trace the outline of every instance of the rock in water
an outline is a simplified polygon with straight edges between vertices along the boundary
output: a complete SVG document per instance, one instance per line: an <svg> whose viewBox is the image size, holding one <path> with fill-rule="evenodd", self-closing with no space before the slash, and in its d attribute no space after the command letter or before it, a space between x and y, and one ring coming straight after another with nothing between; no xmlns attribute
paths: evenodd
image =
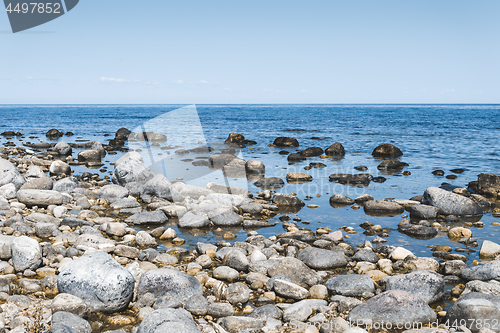
<svg viewBox="0 0 500 333"><path fill-rule="evenodd" d="M250 173L261 174L265 174L265 166L263 162L256 160L248 160L245 166L246 172Z"/></svg>
<svg viewBox="0 0 500 333"><path fill-rule="evenodd" d="M392 157L390 158L398 157L403 155L402 151L397 147L391 144L382 144L378 146L377 146L372 153L373 156L378 157Z"/></svg>
<svg viewBox="0 0 500 333"><path fill-rule="evenodd" d="M17 190L23 185L25 181L23 177L22 177L17 169L12 163L7 160L0 158L0 186L2 186L11 183L15 185Z"/></svg>
<svg viewBox="0 0 500 333"><path fill-rule="evenodd" d="M444 296L445 288L445 283L443 277L439 274L432 271L418 270L410 273L386 277L382 281L385 285L386 290L402 290L419 297L429 304L439 301Z"/></svg>
<svg viewBox="0 0 500 333"><path fill-rule="evenodd" d="M471 267L472 268L466 268L462 270L460 275L465 281L478 280L484 281L495 280L500 281L500 260L493 260L483 265Z"/></svg>
<svg viewBox="0 0 500 333"><path fill-rule="evenodd" d="M486 240L484 240L480 250L480 256L484 258L488 258L496 257L499 253L500 255L500 245L496 243Z"/></svg>
<svg viewBox="0 0 500 333"><path fill-rule="evenodd" d="M60 142L59 142L55 145L54 150L59 154L65 156L71 155L72 153L72 147L67 143L62 141Z"/></svg>
<svg viewBox="0 0 500 333"><path fill-rule="evenodd" d="M478 175L478 184L477 188L479 193L489 196L493 197L497 197L500 193L500 175L484 173L482 173Z"/></svg>
<svg viewBox="0 0 500 333"><path fill-rule="evenodd" d="M157 297L162 298L166 301L171 301L178 305L184 304L192 295L203 294L203 290L201 284L196 278L192 276L174 269L168 268L163 268L150 270L142 274L138 286L137 293L139 297L147 293L151 293Z"/></svg>
<svg viewBox="0 0 500 333"><path fill-rule="evenodd" d="M115 165L115 171L113 175L113 182L118 184L124 186L129 183L134 182L144 184L155 176L153 172L146 166L140 154L136 152L129 152L118 160Z"/></svg>
<svg viewBox="0 0 500 333"><path fill-rule="evenodd" d="M22 272L27 269L35 270L41 265L42 261L42 251L39 243L34 239L24 236L13 238L12 245L12 258L14 269L18 272Z"/></svg>
<svg viewBox="0 0 500 333"><path fill-rule="evenodd" d="M57 279L57 284L59 292L73 295L78 297L83 300L92 311L109 313L121 311L127 307L133 296L135 282L134 278L130 272L115 261L109 254L102 252L96 252L81 257L72 261L62 270Z"/></svg>
<svg viewBox="0 0 500 333"><path fill-rule="evenodd" d="M183 309L162 308L150 313L146 316L137 330L137 333L201 333L193 319L189 316L187 311Z"/></svg>
<svg viewBox="0 0 500 333"><path fill-rule="evenodd" d="M325 155L330 156L344 156L345 154L345 150L342 144L338 142L335 143L330 146L330 147L325 150Z"/></svg>
<svg viewBox="0 0 500 333"><path fill-rule="evenodd" d="M284 194L278 193L274 195L273 199L273 203L277 204L279 206L297 206L301 207L305 205L305 203L297 197L295 196Z"/></svg>
<svg viewBox="0 0 500 333"><path fill-rule="evenodd" d="M375 214L396 214L394 215L400 214L404 212L404 207L394 202L385 201L379 200L370 200L365 203L364 208L365 213L370 214L370 213Z"/></svg>
<svg viewBox="0 0 500 333"><path fill-rule="evenodd" d="M474 201L466 197L435 187L430 187L425 190L422 200L422 203L439 208L439 212L444 215L467 216L479 216L483 214L481 207Z"/></svg>
<svg viewBox="0 0 500 333"><path fill-rule="evenodd" d="M391 290L378 295L355 307L348 315L347 320L353 323L359 324L372 325L376 323L383 324L385 328L388 325L404 327L404 325L418 324L427 324L435 321L437 317L435 313L424 300L405 291L395 290Z"/></svg>
<svg viewBox="0 0 500 333"><path fill-rule="evenodd" d="M297 147L299 146L299 142L296 139L288 137L279 137L275 139L273 143L276 147Z"/></svg>
<svg viewBox="0 0 500 333"><path fill-rule="evenodd" d="M444 320L452 325L455 322L460 323L457 325L463 325L475 333L484 328L486 323L492 323L493 326L496 321L497 325L500 317L500 297L481 293L472 292L460 297L448 310ZM494 328L491 326L493 330L498 332L500 329L498 326Z"/></svg>

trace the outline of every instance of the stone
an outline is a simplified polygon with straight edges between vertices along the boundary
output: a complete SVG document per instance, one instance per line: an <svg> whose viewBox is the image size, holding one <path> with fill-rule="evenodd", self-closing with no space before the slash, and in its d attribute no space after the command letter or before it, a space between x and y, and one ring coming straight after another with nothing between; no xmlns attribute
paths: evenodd
<svg viewBox="0 0 500 333"><path fill-rule="evenodd" d="M245 169L247 173L260 174L265 174L265 166L263 162L256 160L248 160L245 165Z"/></svg>
<svg viewBox="0 0 500 333"><path fill-rule="evenodd" d="M432 187L428 187L424 192L422 200L422 204L430 205L439 208L439 214L461 216L480 216L484 213L479 205L471 199L445 190L440 188Z"/></svg>
<svg viewBox="0 0 500 333"><path fill-rule="evenodd" d="M168 219L164 212L160 210L154 211L147 211L134 214L127 218L124 222L138 225L164 224Z"/></svg>
<svg viewBox="0 0 500 333"><path fill-rule="evenodd" d="M494 280L500 281L500 260L494 260L481 265L463 269L460 274L460 277L466 281L477 280L485 281Z"/></svg>
<svg viewBox="0 0 500 333"><path fill-rule="evenodd" d="M488 240L484 240L481 247L480 252L480 256L486 258L491 258L495 257L500 254L500 245L496 243L492 242Z"/></svg>
<svg viewBox="0 0 500 333"><path fill-rule="evenodd" d="M219 323L223 329L230 333L256 332L261 330L264 326L266 322L264 320L255 318L240 316L229 316L221 319Z"/></svg>
<svg viewBox="0 0 500 333"><path fill-rule="evenodd" d="M161 298L166 301L172 301L176 304L183 305L190 298L195 295L203 293L202 287L199 281L195 277L171 268L163 267L164 268L150 270L142 274L137 289L138 298L147 293L151 293L158 298Z"/></svg>
<svg viewBox="0 0 500 333"><path fill-rule="evenodd" d="M50 129L50 130L46 132L46 137L47 137L51 139L55 139L64 135L64 133L59 131L60 130L54 129Z"/></svg>
<svg viewBox="0 0 500 333"><path fill-rule="evenodd" d="M129 152L118 160L115 164L114 173L112 178L114 183L124 186L127 184L134 182L141 184L145 183L154 177L154 173L146 166L142 157L139 153L135 152Z"/></svg>
<svg viewBox="0 0 500 333"><path fill-rule="evenodd" d="M380 259L378 255L371 250L367 249L359 249L351 259L355 261L368 262L373 263L377 263Z"/></svg>
<svg viewBox="0 0 500 333"><path fill-rule="evenodd" d="M437 207L432 206L428 205L418 204L419 205L414 205L410 206L409 210L410 214L410 217L416 219L436 219L437 216L439 212L439 208Z"/></svg>
<svg viewBox="0 0 500 333"><path fill-rule="evenodd" d="M487 196L493 197L497 197L500 192L500 175L494 174L484 173L478 174L478 183L477 188L478 192Z"/></svg>
<svg viewBox="0 0 500 333"><path fill-rule="evenodd" d="M224 291L224 296L227 301L234 305L239 303L243 304L249 301L251 290L246 285L240 282L236 283L230 284Z"/></svg>
<svg viewBox="0 0 500 333"><path fill-rule="evenodd" d="M404 213L404 207L394 202L385 201L377 200L371 200L364 203L364 209L365 213L370 214L392 214L396 215Z"/></svg>
<svg viewBox="0 0 500 333"><path fill-rule="evenodd" d="M186 301L184 308L188 311L194 315L201 316L203 316L207 314L209 304L206 298L201 294L195 294Z"/></svg>
<svg viewBox="0 0 500 333"><path fill-rule="evenodd" d="M35 233L37 237L44 238L53 237L59 234L60 232L58 228L55 224L51 223L37 223L35 226Z"/></svg>
<svg viewBox="0 0 500 333"><path fill-rule="evenodd" d="M377 167L378 170L382 170L391 171L403 169L406 166L408 166L408 164L394 159L389 159L391 160L386 160L380 163Z"/></svg>
<svg viewBox="0 0 500 333"><path fill-rule="evenodd" d="M129 194L129 190L123 186L112 184L109 185L106 185L102 187L99 191L99 198L107 200L111 202L114 202L121 199L126 198Z"/></svg>
<svg viewBox="0 0 500 333"><path fill-rule="evenodd" d="M220 302L222 303L213 303L209 304L208 310L207 314L213 317L218 318L230 316L233 316L235 311L234 311L233 307L230 303L224 302L225 303Z"/></svg>
<svg viewBox="0 0 500 333"><path fill-rule="evenodd" d="M218 266L213 272L214 279L215 278L231 282L237 281L239 279L239 275L238 271L230 267L226 266Z"/></svg>
<svg viewBox="0 0 500 333"><path fill-rule="evenodd" d="M329 177L329 181L332 182L337 182L341 184L359 186L368 186L373 179L373 176L369 174L331 174Z"/></svg>
<svg viewBox="0 0 500 333"><path fill-rule="evenodd" d="M342 144L338 142L335 143L330 146L330 147L325 150L325 155L330 156L344 156L345 154L345 150Z"/></svg>
<svg viewBox="0 0 500 333"><path fill-rule="evenodd" d="M363 297L368 298L374 296L375 290L375 286L372 279L368 276L364 274L350 274L346 275L334 276L327 281L325 285L329 291L339 295L353 297Z"/></svg>
<svg viewBox="0 0 500 333"><path fill-rule="evenodd" d="M391 259L396 260L404 260L407 256L412 255L414 254L410 251L401 247L397 247L391 252L390 257Z"/></svg>
<svg viewBox="0 0 500 333"><path fill-rule="evenodd" d="M58 276L57 281L57 285L60 293L67 293L78 297L83 300L92 311L108 313L121 311L127 307L133 296L135 282L134 278L130 272L119 264L109 254L102 252L95 252L73 260L64 267Z"/></svg>
<svg viewBox="0 0 500 333"><path fill-rule="evenodd" d="M16 192L17 190L14 184L10 183L0 187L0 198L2 198L2 197L8 200L16 198Z"/></svg>
<svg viewBox="0 0 500 333"><path fill-rule="evenodd" d="M180 200L181 196L178 190L174 187L172 185L164 175L158 174L144 184L141 189L141 197L148 196L153 196L171 201L175 201Z"/></svg>
<svg viewBox="0 0 500 333"><path fill-rule="evenodd" d="M288 277L295 283L303 287L309 287L321 283L322 281L321 277L300 260L295 258L288 257L283 259L275 260L272 264L272 266L268 268L268 275L272 277L279 275L284 275Z"/></svg>
<svg viewBox="0 0 500 333"><path fill-rule="evenodd" d="M427 303L431 304L440 300L443 298L445 291L445 283L443 277L439 274L433 271L417 270L410 273L386 277L382 281L385 285L385 290L402 290L419 297Z"/></svg>
<svg viewBox="0 0 500 333"><path fill-rule="evenodd" d="M24 178L20 174L17 168L12 163L7 160L0 158L0 186L2 186L11 183L15 185L16 189L19 189L25 182Z"/></svg>
<svg viewBox="0 0 500 333"><path fill-rule="evenodd" d="M355 203L356 202L352 199L344 195L340 194L335 194L330 197L330 205L334 204L335 205L351 205Z"/></svg>
<svg viewBox="0 0 500 333"><path fill-rule="evenodd" d="M14 236L2 235L0 235L0 259L4 260L8 260L12 258L12 244L15 238Z"/></svg>
<svg viewBox="0 0 500 333"><path fill-rule="evenodd" d="M76 315L72 313L63 311L59 311L52 315L51 324L52 332L57 333L91 333L92 331L91 325L85 320Z"/></svg>
<svg viewBox="0 0 500 333"><path fill-rule="evenodd" d="M459 276L462 270L469 267L461 260L450 260L444 262L442 268L442 274L447 275L452 275Z"/></svg>
<svg viewBox="0 0 500 333"><path fill-rule="evenodd" d="M310 181L314 178L312 176L304 173L298 172L289 172L286 176L286 180L289 182L303 182Z"/></svg>
<svg viewBox="0 0 500 333"><path fill-rule="evenodd" d="M145 231L141 231L137 233L135 240L137 246L141 248L156 248L158 245L154 238L147 232Z"/></svg>
<svg viewBox="0 0 500 333"><path fill-rule="evenodd" d="M78 161L83 162L87 162L85 163L92 162L101 162L101 157L102 159L101 152L98 150L86 150L79 153L78 154Z"/></svg>
<svg viewBox="0 0 500 333"><path fill-rule="evenodd" d="M448 235L450 239L455 239L468 238L472 237L472 233L470 229L465 228L461 227L456 227L449 230Z"/></svg>
<svg viewBox="0 0 500 333"><path fill-rule="evenodd" d="M44 176L45 177L36 178L29 180L20 187L20 190L52 190L53 188L53 183L52 179L49 178Z"/></svg>
<svg viewBox="0 0 500 333"><path fill-rule="evenodd" d="M463 322L468 329L475 333L480 331L481 328L484 328L484 323L499 321L500 315L500 297L481 293L472 292L460 297L448 310L444 320L451 323L456 322L460 323ZM494 328L495 331L498 331L498 328Z"/></svg>
<svg viewBox="0 0 500 333"><path fill-rule="evenodd" d="M473 292L477 292L491 295L500 296L500 282L495 280L492 280L488 282L481 281L477 280L472 280L474 281L469 281L465 286L464 290L462 291L462 295Z"/></svg>
<svg viewBox="0 0 500 333"><path fill-rule="evenodd" d="M277 177L271 177L267 178L263 178L258 180L253 184L257 187L263 188L265 189L280 188L284 186L284 182L281 178Z"/></svg>
<svg viewBox="0 0 500 333"><path fill-rule="evenodd" d="M241 225L243 221L241 216L236 213L232 209L228 208L219 208L209 212L208 217L212 223L216 226L225 227L233 226L237 226Z"/></svg>
<svg viewBox="0 0 500 333"><path fill-rule="evenodd" d="M201 228L209 226L210 224L208 217L202 215L198 215L194 214L191 212L187 212L186 214L182 216L179 220L178 226L181 228Z"/></svg>
<svg viewBox="0 0 500 333"><path fill-rule="evenodd" d="M402 156L403 154L401 150L397 147L391 144L381 144L374 149L372 153L372 156L379 157L393 157L391 158Z"/></svg>
<svg viewBox="0 0 500 333"><path fill-rule="evenodd" d="M59 294L53 299L50 307L53 314L60 311L64 311L69 312L76 315L80 317L86 317L88 309L86 304L79 298L73 295L69 294L62 293Z"/></svg>
<svg viewBox="0 0 500 333"><path fill-rule="evenodd" d="M435 321L437 317L435 313L424 300L405 291L397 290L391 290L382 293L355 307L348 315L347 320L351 322L362 323L365 325L372 325L376 323L380 324L383 322L386 328L390 323L393 327L398 326L410 325L418 323L423 324L427 324Z"/></svg>
<svg viewBox="0 0 500 333"><path fill-rule="evenodd" d="M436 229L432 227L424 225L418 224L411 224L408 220L404 219L398 226L398 230L402 233L403 233L412 237L423 238L431 238L436 237L438 233Z"/></svg>
<svg viewBox="0 0 500 333"><path fill-rule="evenodd" d="M318 147L310 147L300 152L299 154L304 157L313 157L322 155L324 152L322 148Z"/></svg>
<svg viewBox="0 0 500 333"><path fill-rule="evenodd" d="M61 141L54 146L54 151L55 151L60 155L67 156L72 154L72 148L68 143Z"/></svg>
<svg viewBox="0 0 500 333"><path fill-rule="evenodd" d="M185 310L181 309L162 308L149 313L143 320L138 328L136 333L201 333L193 319L188 314Z"/></svg>
<svg viewBox="0 0 500 333"><path fill-rule="evenodd" d="M71 167L66 163L59 160L56 160L55 162L54 160L50 166L49 171L51 175L59 175L63 174L70 175L72 172Z"/></svg>
<svg viewBox="0 0 500 333"><path fill-rule="evenodd" d="M284 310L283 315L283 321L288 322L296 321L303 322L307 320L312 314L316 310L328 304L326 300L319 300L307 299L295 303L289 306Z"/></svg>
<svg viewBox="0 0 500 333"><path fill-rule="evenodd" d="M224 259L224 263L228 266L239 271L247 271L249 267L250 264L248 259L247 259L246 255L239 251L230 251L225 255Z"/></svg>
<svg viewBox="0 0 500 333"><path fill-rule="evenodd" d="M273 283L273 289L276 293L276 294L285 298L297 300L301 300L307 298L309 294L308 290L294 283L279 279L275 279Z"/></svg>
<svg viewBox="0 0 500 333"><path fill-rule="evenodd" d="M312 247L307 247L299 253L297 258L303 262L308 266L313 269L321 270L326 269L332 269L341 267L345 267L347 264L347 258L343 254L328 250Z"/></svg>
<svg viewBox="0 0 500 333"><path fill-rule="evenodd" d="M21 190L17 192L17 199L22 203L29 207L33 206L46 207L50 205L61 205L63 202L63 197L61 193L56 191L48 190L41 190L30 189L26 190Z"/></svg>
<svg viewBox="0 0 500 333"><path fill-rule="evenodd" d="M273 203L277 204L279 206L297 206L301 207L305 205L305 203L297 197L295 196L285 194L277 193L273 196Z"/></svg>
<svg viewBox="0 0 500 333"><path fill-rule="evenodd" d="M273 145L275 145L277 147L297 147L299 146L299 142L296 139L288 137L279 137L274 140Z"/></svg>
<svg viewBox="0 0 500 333"><path fill-rule="evenodd" d="M73 192L74 189L78 187L78 182L76 178L74 177L68 177L61 179L54 183L53 186L53 190L56 191L63 193L69 193Z"/></svg>
<svg viewBox="0 0 500 333"><path fill-rule="evenodd" d="M14 269L18 272L22 272L28 269L34 271L41 265L42 261L42 251L39 243L34 239L25 236L15 237L12 242L12 260Z"/></svg>

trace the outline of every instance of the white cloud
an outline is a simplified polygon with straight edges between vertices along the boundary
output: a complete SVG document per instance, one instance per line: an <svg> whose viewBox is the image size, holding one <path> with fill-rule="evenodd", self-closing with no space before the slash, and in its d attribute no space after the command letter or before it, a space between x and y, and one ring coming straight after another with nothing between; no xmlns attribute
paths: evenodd
<svg viewBox="0 0 500 333"><path fill-rule="evenodd" d="M455 89L446 89L442 91L441 90L441 94L445 94L454 93L455 91Z"/></svg>
<svg viewBox="0 0 500 333"><path fill-rule="evenodd" d="M101 77L99 80L103 82L110 82L121 83L128 82L130 81L121 78L105 77Z"/></svg>

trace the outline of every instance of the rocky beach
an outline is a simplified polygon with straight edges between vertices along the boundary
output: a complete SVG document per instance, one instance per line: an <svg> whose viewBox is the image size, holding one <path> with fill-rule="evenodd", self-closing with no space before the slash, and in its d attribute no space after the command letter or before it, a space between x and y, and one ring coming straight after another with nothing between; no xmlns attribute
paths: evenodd
<svg viewBox="0 0 500 333"><path fill-rule="evenodd" d="M0 152L0 332L42 332L73 333L109 332L152 333L169 332L240 333L261 332L348 333L405 331L409 333L500 332L500 239L475 236L485 227L484 216L492 227L500 225L500 174L482 172L463 186L429 184L420 194L410 197L387 197L378 191L378 198L362 191L371 184L381 184L391 177L412 177L404 150L389 142L377 142L365 157L376 160L376 174L367 166L357 165L354 172L322 174L314 173L347 154L344 143L319 141L316 146L305 146L295 137L281 136L265 143L259 154L273 153L295 169L280 177L272 170L278 167L257 159L243 159L239 152L252 149L261 139L238 133L224 133L225 141L193 148L170 144L168 135L152 132L133 132L121 127L106 141L77 140L71 132L47 128L44 137L28 137L19 132L5 131ZM248 181L253 187L239 188L220 177L199 187L179 178L169 179L144 162L150 146L197 170L220 172L226 178ZM327 197L329 215L339 210L373 217L377 222L329 224L311 227L303 212L316 210L313 197ZM395 240L394 234L425 242L431 254L423 256ZM435 169L432 176L452 179L466 171L458 168L450 171ZM309 186L319 179L343 191L325 191ZM399 219L395 229L384 224L384 218ZM289 184L300 190L295 193L283 193ZM360 191L360 195L350 197L348 189Z"/></svg>

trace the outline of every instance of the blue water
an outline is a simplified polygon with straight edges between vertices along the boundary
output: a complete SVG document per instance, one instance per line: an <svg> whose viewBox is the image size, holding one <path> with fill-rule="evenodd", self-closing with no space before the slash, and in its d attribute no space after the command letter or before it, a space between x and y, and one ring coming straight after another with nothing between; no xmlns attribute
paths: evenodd
<svg viewBox="0 0 500 333"><path fill-rule="evenodd" d="M330 207L328 198L334 193L342 193L352 197L365 193L373 195L375 199L392 198L406 199L422 193L428 186L439 186L443 183L464 187L481 172L500 173L500 105L195 105L207 143L224 142L229 132L238 132L259 143L240 150L244 159L260 159L266 164L266 176L285 176L288 171L301 171L315 176L313 182L303 186L289 184L279 191L297 193L301 199L311 196L305 203L320 205L317 209L305 208L289 217L301 217L299 226L314 230L320 226L335 229L342 226L354 226L358 232L347 240L354 246L372 238L364 235L358 225L366 220L381 225L390 233L388 244L405 246L419 255L431 255L428 245L447 244L460 249L465 245L451 243L444 233L431 240L416 240L400 233L396 230L401 217L374 217L365 215L363 210ZM11 130L24 133L23 141L9 139L15 143L47 141L44 134L51 128L72 132L76 135L59 139L70 142L77 140L106 141L114 137L116 130L122 127L133 129L156 117L179 108L184 105L130 105L12 106L0 106L0 132ZM279 136L295 137L300 143L299 149L288 149L292 152L314 146L325 148L338 141L344 145L347 155L341 159L322 159L314 157L290 166L285 156L277 153L283 149L266 146ZM381 161L371 157L372 150L381 143L393 143L405 153L400 159L410 165L404 169L412 173L404 177L400 172L393 174L382 174L375 168ZM328 175L336 172L359 173L352 168L364 164L374 176L382 175L388 179L384 184L372 183L367 187L360 189L328 182ZM484 229L472 228L474 238L500 241L500 227L490 224L500 220L489 213L483 216ZM196 235L183 234L191 245L199 240L219 241L221 233L215 231ZM463 168L467 170L452 180L432 175L434 169L443 169L448 176L454 168ZM258 230L260 234L269 235L283 232L279 224L276 228ZM303 170L311 162L323 162L328 168ZM191 127L183 125L178 132L189 137ZM114 162L122 153L106 156L105 163ZM182 146L170 133L167 143ZM170 179L177 178L176 170L166 170ZM260 189L244 181L250 190L255 193ZM234 230L241 240L245 234L242 230ZM80 173L86 170L78 166L74 171ZM470 259L477 259L477 253L470 253ZM131 148L138 149L137 144L131 144ZM193 168L188 161L185 168ZM196 155L183 157L193 159ZM1 138L0 144L8 139Z"/></svg>

